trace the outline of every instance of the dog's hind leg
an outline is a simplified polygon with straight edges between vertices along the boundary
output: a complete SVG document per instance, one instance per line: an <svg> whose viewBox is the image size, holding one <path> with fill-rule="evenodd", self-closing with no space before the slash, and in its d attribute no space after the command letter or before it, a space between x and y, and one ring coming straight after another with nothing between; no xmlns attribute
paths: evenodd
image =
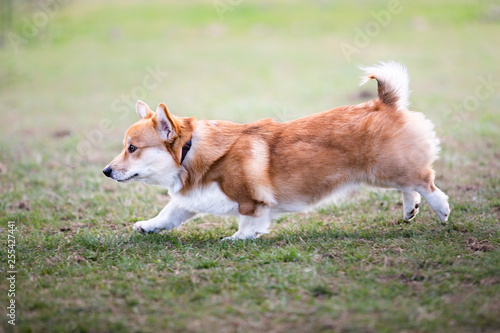
<svg viewBox="0 0 500 333"><path fill-rule="evenodd" d="M432 209L438 216L442 223L447 220L450 213L450 210L448 202L448 196L444 193L438 188L434 184L434 171L430 169L423 173L420 184L414 187L414 190L418 192L429 204Z"/></svg>
<svg viewBox="0 0 500 333"><path fill-rule="evenodd" d="M429 204L432 209L438 216L442 223L447 220L450 213L450 210L448 202L448 196L433 184L428 188L421 188L417 190L425 199Z"/></svg>
<svg viewBox="0 0 500 333"><path fill-rule="evenodd" d="M434 212L438 215L439 219L443 222L447 220L450 213L450 208L448 202L448 196L434 185L434 170L427 168L406 178L414 179L411 183L407 181L402 181L394 187L402 191L403 193L403 198L404 216L405 220L409 221L417 214L421 196L426 200Z"/></svg>
<svg viewBox="0 0 500 333"><path fill-rule="evenodd" d="M224 238L223 240L254 239L260 236L260 235L269 233L269 228L271 221L271 209L268 207L260 206L256 215L255 216L240 215L239 220L239 229L233 236Z"/></svg>
<svg viewBox="0 0 500 333"><path fill-rule="evenodd" d="M409 221L413 219L417 214L419 211L419 206L421 201L421 197L419 193L415 191L403 191L402 193L403 203L404 217L405 221Z"/></svg>

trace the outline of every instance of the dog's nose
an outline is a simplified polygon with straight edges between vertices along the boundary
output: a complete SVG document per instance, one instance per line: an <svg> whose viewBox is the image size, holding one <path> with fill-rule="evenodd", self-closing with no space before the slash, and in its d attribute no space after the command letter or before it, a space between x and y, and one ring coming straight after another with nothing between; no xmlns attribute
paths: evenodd
<svg viewBox="0 0 500 333"><path fill-rule="evenodd" d="M112 170L108 165L103 171L104 175L108 176L106 177L111 177L112 171Z"/></svg>

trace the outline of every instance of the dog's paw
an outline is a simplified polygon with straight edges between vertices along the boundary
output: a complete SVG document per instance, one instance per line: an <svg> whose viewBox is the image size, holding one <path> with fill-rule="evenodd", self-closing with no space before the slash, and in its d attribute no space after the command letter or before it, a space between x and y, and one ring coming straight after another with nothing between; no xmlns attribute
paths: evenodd
<svg viewBox="0 0 500 333"><path fill-rule="evenodd" d="M419 211L419 204L415 204L414 208L410 211L409 212L405 212L404 219L406 222L410 221L415 218Z"/></svg>
<svg viewBox="0 0 500 333"><path fill-rule="evenodd" d="M133 228L135 231L141 233L139 234L155 233L158 231L153 228L151 228L150 223L147 222L149 221L139 221L134 224Z"/></svg>
<svg viewBox="0 0 500 333"><path fill-rule="evenodd" d="M226 242L227 241L246 240L253 240L257 238L257 235L246 235L238 232L233 235L229 237L226 237L221 240L222 241Z"/></svg>
<svg viewBox="0 0 500 333"><path fill-rule="evenodd" d="M449 216L451 212L450 208L447 206L445 207L443 207L440 211L436 211L437 214L441 222L443 223L447 221Z"/></svg>
<svg viewBox="0 0 500 333"><path fill-rule="evenodd" d="M137 232L141 234L146 234L146 232L142 227L141 222L138 222L134 224L133 229Z"/></svg>

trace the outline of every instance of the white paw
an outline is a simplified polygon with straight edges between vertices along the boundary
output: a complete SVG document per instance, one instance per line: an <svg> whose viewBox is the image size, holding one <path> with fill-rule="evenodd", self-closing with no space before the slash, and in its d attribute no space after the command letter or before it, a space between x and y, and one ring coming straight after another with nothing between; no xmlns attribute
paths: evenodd
<svg viewBox="0 0 500 333"><path fill-rule="evenodd" d="M449 216L451 211L449 207L443 207L440 211L436 211L436 212L438 216L441 221L442 222L446 222Z"/></svg>
<svg viewBox="0 0 500 333"><path fill-rule="evenodd" d="M433 210L438 216L441 222L446 222L450 213L450 210L448 200L448 196L437 188L433 192L424 196L427 201Z"/></svg>
<svg viewBox="0 0 500 333"><path fill-rule="evenodd" d="M221 240L222 241L227 241L244 240L250 240L255 239L258 237L255 235L247 235L237 232L235 234L229 237L226 237Z"/></svg>
<svg viewBox="0 0 500 333"><path fill-rule="evenodd" d="M151 233L156 233L159 231L153 227L151 222L145 221L139 221L134 224L133 229L138 232L142 234Z"/></svg>
<svg viewBox="0 0 500 333"><path fill-rule="evenodd" d="M407 212L405 212L404 217L405 221L409 221L411 220L418 214L419 210L419 205L417 202L414 207L411 211Z"/></svg>

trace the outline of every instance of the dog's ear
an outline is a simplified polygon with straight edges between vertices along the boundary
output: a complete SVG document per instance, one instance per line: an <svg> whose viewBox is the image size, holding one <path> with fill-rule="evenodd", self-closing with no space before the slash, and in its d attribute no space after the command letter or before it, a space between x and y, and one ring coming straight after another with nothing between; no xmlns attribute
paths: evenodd
<svg viewBox="0 0 500 333"><path fill-rule="evenodd" d="M172 141L177 137L178 133L179 135L177 122L175 120L168 110L167 106L162 102L157 108L155 117L153 119L156 129L161 139L165 141Z"/></svg>
<svg viewBox="0 0 500 333"><path fill-rule="evenodd" d="M142 119L147 118L151 118L154 114L153 112L146 103L140 100L138 100L136 104L136 111L140 118Z"/></svg>

